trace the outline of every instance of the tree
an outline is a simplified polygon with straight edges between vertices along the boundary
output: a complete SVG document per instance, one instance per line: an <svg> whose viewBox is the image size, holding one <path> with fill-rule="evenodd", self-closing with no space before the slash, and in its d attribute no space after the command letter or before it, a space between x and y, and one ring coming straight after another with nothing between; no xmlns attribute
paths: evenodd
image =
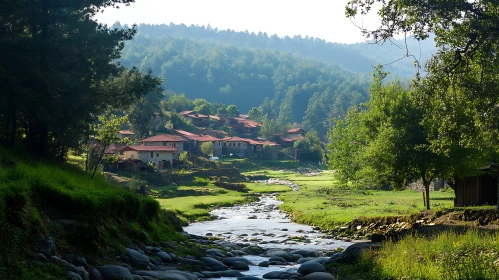
<svg viewBox="0 0 499 280"><path fill-rule="evenodd" d="M340 169L340 173L348 174L347 168L351 168L353 160L361 160L361 162L354 163L354 167L359 168L358 173L371 179L371 181L380 184L388 183L394 188L402 188L409 180L421 178L426 191L426 208L430 209L429 187L432 181L446 172L446 157L433 151L428 140L430 130L423 124L424 108L420 108L415 101L413 92L403 88L398 82L384 87L381 81L388 75L378 68L374 71L374 81L371 87L371 99L365 105L365 110L358 113L351 113L347 122L338 122L337 125L352 125L352 127L340 127L331 133L331 141L339 139L339 143L330 143L329 157L331 161L330 164ZM345 158L342 150L337 151L346 146L346 150L356 152L351 156L360 156L343 163L337 159ZM347 145L350 140L355 140L354 148ZM346 132L343 136L340 132ZM356 145L361 145L357 149ZM339 156L334 155L339 152Z"/></svg>
<svg viewBox="0 0 499 280"><path fill-rule="evenodd" d="M194 111L195 111L200 114L206 115L210 115L212 110L211 108L211 104L207 101L204 99L195 99L194 102L195 108L194 106Z"/></svg>
<svg viewBox="0 0 499 280"><path fill-rule="evenodd" d="M267 139L270 139L278 132L277 127L276 121L274 119L270 119L267 114L263 119L262 122L262 126L260 130L260 136Z"/></svg>
<svg viewBox="0 0 499 280"><path fill-rule="evenodd" d="M415 85L421 93L420 104L433 110L426 114L424 122L433 128L434 135L429 139L432 150L445 155L450 159L451 178L465 170L476 172L483 159L493 160L498 153L499 135L498 126L499 82L497 78L499 62L497 52L499 45L499 16L497 12L499 5L494 1L435 1L425 4L415 1L352 0L346 8L347 17L368 13L376 2L382 3L380 11L381 19L381 27L371 31L365 29L361 31L367 36L373 38L375 42L383 42L398 34L412 34L418 40L426 39L433 33L439 49L432 59L427 62L426 67L428 73L424 78L418 77ZM458 163L464 161L462 157L471 159L473 164L467 165ZM455 159L459 154L461 159Z"/></svg>
<svg viewBox="0 0 499 280"><path fill-rule="evenodd" d="M135 103L132 106L129 115L129 120L131 124L134 131L140 139L144 138L152 128L151 123L156 113L159 113L160 106L160 101L163 96L160 90L156 89L148 93L142 97Z"/></svg>
<svg viewBox="0 0 499 280"><path fill-rule="evenodd" d="M321 142L316 131L308 131L304 137L300 139L295 142L293 147L298 150L299 160L302 161L323 162L323 156L324 152L321 146Z"/></svg>
<svg viewBox="0 0 499 280"><path fill-rule="evenodd" d="M95 131L96 133L95 137L96 143L91 145L90 158L87 158L88 165L93 169L91 176L92 179L101 163L105 153L106 148L113 143L119 143L120 139L118 138L118 134L122 125L128 121L128 116L124 116L120 117L110 112L106 112L106 113L98 117L99 124L97 122Z"/></svg>
<svg viewBox="0 0 499 280"><path fill-rule="evenodd" d="M253 107L248 113L248 119L256 121L260 121L261 117L262 117L262 113L261 112L257 107Z"/></svg>
<svg viewBox="0 0 499 280"><path fill-rule="evenodd" d="M127 29L112 29L93 20L93 16L102 9L121 3L130 4L134 0L107 0L79 1L77 5L72 1L57 2L46 0L24 2L20 1L6 0L0 2L0 62L0 93L0 141L12 146L21 140L29 153L63 160L69 148L75 148L88 132L88 125L95 121L95 117L110 108L121 108L132 103L138 97L158 85L150 75L141 75L137 69L126 70L115 61L120 57L125 41L131 39L136 32L135 28ZM125 84L113 83L119 79Z"/></svg>
<svg viewBox="0 0 499 280"><path fill-rule="evenodd" d="M214 148L214 144L211 142L203 142L201 145L201 152L206 156L212 156L213 154Z"/></svg>
<svg viewBox="0 0 499 280"><path fill-rule="evenodd" d="M229 117L239 117L240 114L238 109L236 105L229 105L227 108L227 112Z"/></svg>
<svg viewBox="0 0 499 280"><path fill-rule="evenodd" d="M224 107L220 107L217 111L217 115L221 118L227 118L228 116L228 112L226 108Z"/></svg>

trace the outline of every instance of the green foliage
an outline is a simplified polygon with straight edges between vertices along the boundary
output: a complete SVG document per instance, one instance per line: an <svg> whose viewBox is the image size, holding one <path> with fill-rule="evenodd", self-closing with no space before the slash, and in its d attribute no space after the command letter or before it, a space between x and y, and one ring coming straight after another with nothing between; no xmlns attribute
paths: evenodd
<svg viewBox="0 0 499 280"><path fill-rule="evenodd" d="M224 107L220 107L217 111L217 115L222 118L224 118L228 117L228 112L226 108Z"/></svg>
<svg viewBox="0 0 499 280"><path fill-rule="evenodd" d="M86 1L77 4L66 2L54 5L45 1L33 1L26 3L10 0L0 2L0 54L2 82L0 88L1 93L0 100L0 142L13 146L21 143L33 154L55 158L62 160L70 148L77 148L80 142L88 132L88 125L94 121L96 116L108 109L122 108L131 104L134 100L158 85L159 81L148 74L142 73L135 68L127 70L118 63L125 41L130 40L136 32L135 28L127 29L112 29L93 20L93 16L102 9L121 3L131 4L134 0L108 0Z"/></svg>
<svg viewBox="0 0 499 280"><path fill-rule="evenodd" d="M349 107L367 100L367 76L345 71L340 67L282 52L243 48L218 44L207 41L198 41L186 38L146 36L138 35L133 41L126 45L121 62L126 66L139 65L145 69L152 69L153 73L164 78L163 86L177 92L184 92L191 98L205 99L213 103L218 102L237 106L239 113L234 112L230 113L222 109L216 110L220 117L236 116L243 112L248 112L254 107L259 108L262 116L267 115L270 119L277 120L282 129L291 123L300 123L305 121L305 129L314 128L322 138L326 134L329 118L328 114L333 111L335 116L344 115ZM173 106L168 106L167 111L191 110L195 108L193 103L186 100L185 96L172 95L168 100L175 101Z"/></svg>
<svg viewBox="0 0 499 280"><path fill-rule="evenodd" d="M160 101L163 96L160 90L156 89L146 94L138 100L133 104L128 115L128 118L133 129L139 139L143 139L144 137L149 135L149 133L152 129L153 119L155 117L155 113L159 111L160 107Z"/></svg>
<svg viewBox="0 0 499 280"><path fill-rule="evenodd" d="M208 178L196 177L195 176L192 182L193 185L196 186L207 186L210 182Z"/></svg>
<svg viewBox="0 0 499 280"><path fill-rule="evenodd" d="M102 257L127 244L134 235L138 235L137 230L131 231L129 236L125 233L129 223L137 223L140 229L150 233L151 242L158 242L151 236L162 236L171 239L179 229L174 218L161 211L158 203L150 198L140 197L122 187L111 185L102 176L97 176L92 180L81 170L69 165L52 165L46 162L39 162L29 159L22 160L9 154L0 147L0 157L15 162L14 166L0 169L0 241L3 245L0 255L0 266L6 270L0 269L1 279L50 279L48 275L58 275L57 269L36 267L30 268L30 264L26 262L26 253L31 251L33 237L48 235L49 230L51 235L62 244L71 243L72 249L83 254L91 254L97 257ZM63 215L72 219L78 227L76 233L66 234L45 216L48 210L56 215ZM65 239L73 235L77 242ZM119 229L113 232L113 228Z"/></svg>
<svg viewBox="0 0 499 280"><path fill-rule="evenodd" d="M186 163L190 161L187 160L189 159L189 155L187 151L182 152L179 156L179 160Z"/></svg>
<svg viewBox="0 0 499 280"><path fill-rule="evenodd" d="M213 154L214 148L214 144L211 142L203 142L201 145L201 152L206 156L212 156Z"/></svg>
<svg viewBox="0 0 499 280"><path fill-rule="evenodd" d="M229 117L239 117L240 114L238 109L237 106L232 104L227 107L227 113Z"/></svg>
<svg viewBox="0 0 499 280"><path fill-rule="evenodd" d="M195 111L199 114L207 115L211 115L212 111L212 107L210 103L204 99L195 99L194 102L195 108L194 106L194 111Z"/></svg>
<svg viewBox="0 0 499 280"><path fill-rule="evenodd" d="M316 131L308 131L304 137L298 140L294 144L294 148L299 150L299 160L302 161L323 162L323 154L324 152L320 140Z"/></svg>
<svg viewBox="0 0 499 280"><path fill-rule="evenodd" d="M448 230L432 238L421 236L409 236L398 242L387 242L378 253L371 256L365 254L363 262L371 262L377 275L371 279L420 279L437 280L480 279L496 279L498 271L497 262L499 255L498 233L487 234L476 231L468 231L464 234L459 234Z"/></svg>
<svg viewBox="0 0 499 280"><path fill-rule="evenodd" d="M248 119L256 121L260 121L261 117L262 119L262 114L261 112L257 107L253 107L248 113Z"/></svg>

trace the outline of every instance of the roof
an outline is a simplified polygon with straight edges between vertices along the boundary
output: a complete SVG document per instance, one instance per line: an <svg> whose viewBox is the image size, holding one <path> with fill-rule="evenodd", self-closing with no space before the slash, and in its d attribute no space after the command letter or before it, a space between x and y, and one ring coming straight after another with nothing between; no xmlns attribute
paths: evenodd
<svg viewBox="0 0 499 280"><path fill-rule="evenodd" d="M236 121L238 122L236 123L242 124L246 127L251 128L260 127L263 125L259 123L251 120L247 120L242 118L231 118Z"/></svg>
<svg viewBox="0 0 499 280"><path fill-rule="evenodd" d="M120 129L119 134L126 135L133 135L136 133L134 133L129 130L121 130Z"/></svg>
<svg viewBox="0 0 499 280"><path fill-rule="evenodd" d="M106 146L105 153L106 154L114 154L118 152L122 148L127 145L120 145L114 143L110 144L107 148Z"/></svg>
<svg viewBox="0 0 499 280"><path fill-rule="evenodd" d="M228 142L248 142L252 141L251 139L239 138L241 137L233 136L235 137L230 137L222 139L223 141Z"/></svg>
<svg viewBox="0 0 499 280"><path fill-rule="evenodd" d="M194 111L181 111L181 112L177 114L181 115L185 115L196 114L196 112Z"/></svg>
<svg viewBox="0 0 499 280"><path fill-rule="evenodd" d="M306 131L301 128L291 128L293 129L289 129L288 132L289 133L305 132Z"/></svg>
<svg viewBox="0 0 499 280"><path fill-rule="evenodd" d="M202 136L197 136L193 137L193 141L194 140L201 142L219 141L223 140L209 135L200 135Z"/></svg>
<svg viewBox="0 0 499 280"><path fill-rule="evenodd" d="M305 138L303 137L296 137L292 138L281 138L281 141L286 142L294 142L300 139Z"/></svg>
<svg viewBox="0 0 499 280"><path fill-rule="evenodd" d="M162 134L154 136L141 140L144 142L182 142L187 140L184 137L176 135L168 134Z"/></svg>
<svg viewBox="0 0 499 280"><path fill-rule="evenodd" d="M214 115L210 115L209 118L212 119L216 120L220 120L220 117Z"/></svg>
<svg viewBox="0 0 499 280"><path fill-rule="evenodd" d="M126 146L120 150L121 152L128 151L148 152L173 152L177 151L177 149L172 147L164 146Z"/></svg>
<svg viewBox="0 0 499 280"><path fill-rule="evenodd" d="M201 131L205 131L214 133L224 135L228 135L228 133L222 130L216 130L208 129L204 129Z"/></svg>
<svg viewBox="0 0 499 280"><path fill-rule="evenodd" d="M239 117L245 119L249 118L248 117L248 114L240 114Z"/></svg>
<svg viewBox="0 0 499 280"><path fill-rule="evenodd" d="M198 135L187 131L176 129L172 129L172 131L177 132L177 133L182 135L185 136L198 136Z"/></svg>

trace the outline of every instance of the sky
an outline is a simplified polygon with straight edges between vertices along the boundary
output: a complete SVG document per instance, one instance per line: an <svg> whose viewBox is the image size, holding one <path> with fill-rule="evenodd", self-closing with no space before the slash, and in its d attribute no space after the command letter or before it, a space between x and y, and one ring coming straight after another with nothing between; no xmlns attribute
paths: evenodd
<svg viewBox="0 0 499 280"><path fill-rule="evenodd" d="M345 43L352 43L365 41L357 25L373 29L379 25L379 20L376 13L354 19L353 22L345 17L344 8L349 0L214 0L138 0L129 6L123 6L119 9L110 8L96 16L97 21L111 25L117 21L123 24L145 23L154 24L170 23L192 25L206 25L210 24L212 28L225 29L231 29L236 31L265 32L269 35L276 34L282 37L287 35L291 37L298 35L316 37L332 42Z"/></svg>

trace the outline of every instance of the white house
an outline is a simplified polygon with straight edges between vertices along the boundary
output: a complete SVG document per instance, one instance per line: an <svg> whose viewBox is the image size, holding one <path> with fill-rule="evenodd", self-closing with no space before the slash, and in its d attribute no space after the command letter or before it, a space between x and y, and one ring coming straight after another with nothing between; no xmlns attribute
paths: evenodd
<svg viewBox="0 0 499 280"><path fill-rule="evenodd" d="M180 153L184 152L184 142L188 141L184 137L176 135L168 134L158 134L160 135L153 136L145 139L140 142L144 146L162 146L175 148L177 150L173 153L173 157L178 160Z"/></svg>
<svg viewBox="0 0 499 280"><path fill-rule="evenodd" d="M120 150L120 151L126 159L138 159L145 163L152 163L155 167L159 168L163 166L169 166L164 164L164 162L169 162L171 167L173 163L173 154L178 150L172 147L166 146L126 146ZM163 164L159 165L161 161Z"/></svg>

